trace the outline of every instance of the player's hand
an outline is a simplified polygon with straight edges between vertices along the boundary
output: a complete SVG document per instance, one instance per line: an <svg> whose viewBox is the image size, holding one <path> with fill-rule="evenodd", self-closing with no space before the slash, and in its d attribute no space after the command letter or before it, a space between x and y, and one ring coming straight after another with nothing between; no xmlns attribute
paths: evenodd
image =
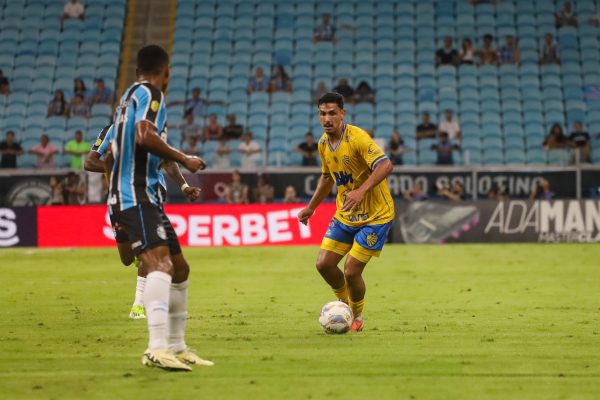
<svg viewBox="0 0 600 400"><path fill-rule="evenodd" d="M186 157L183 163L184 167L193 173L206 167L206 163L201 158L194 156L186 156Z"/></svg>
<svg viewBox="0 0 600 400"><path fill-rule="evenodd" d="M307 225L309 218L314 214L314 210L310 209L311 208L306 207L299 212L297 216L298 216L299 222L300 222L305 225Z"/></svg>
<svg viewBox="0 0 600 400"><path fill-rule="evenodd" d="M186 187L183 191L189 201L193 201L197 200L200 195L201 191L201 189L197 187Z"/></svg>
<svg viewBox="0 0 600 400"><path fill-rule="evenodd" d="M356 189L346 193L344 203L342 209L345 212L349 212L353 211L358 208L364 197L365 193L359 189Z"/></svg>

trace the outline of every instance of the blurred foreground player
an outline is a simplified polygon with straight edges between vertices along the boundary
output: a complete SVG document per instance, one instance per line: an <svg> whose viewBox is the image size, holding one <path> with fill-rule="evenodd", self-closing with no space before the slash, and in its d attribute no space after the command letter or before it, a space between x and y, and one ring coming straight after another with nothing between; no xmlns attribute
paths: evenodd
<svg viewBox="0 0 600 400"><path fill-rule="evenodd" d="M361 331L364 325L363 312L366 288L362 273L370 258L379 256L394 218L394 204L385 178L393 169L392 163L381 149L377 146L368 133L358 127L349 125L344 122L345 111L343 97L337 93L326 93L318 100L318 114L324 133L318 142L319 153L322 163L322 174L314 194L307 207L300 211L298 215L299 221L306 224L319 204L329 195L335 183L337 187L336 213L330 224L322 242L316 265L317 269L339 299L349 304L354 314L354 320L350 330L354 332ZM338 264L347 253L343 272L338 268Z"/></svg>

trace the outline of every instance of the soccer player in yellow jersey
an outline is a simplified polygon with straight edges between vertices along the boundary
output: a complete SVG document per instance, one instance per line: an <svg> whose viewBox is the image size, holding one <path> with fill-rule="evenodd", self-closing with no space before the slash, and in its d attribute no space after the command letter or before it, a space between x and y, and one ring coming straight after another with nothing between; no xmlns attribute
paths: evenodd
<svg viewBox="0 0 600 400"><path fill-rule="evenodd" d="M394 207L392 198L385 178L393 169L392 163L364 130L344 123L345 114L343 97L336 93L326 93L318 100L318 115L324 131L318 145L322 166L322 174L314 194L307 207L300 211L298 215L300 222L306 224L319 204L325 199L335 185L337 186L336 213L330 224L323 240L316 264L317 269L339 299L349 304L354 315L351 331L361 331L364 324L363 311L366 288L362 273L370 258L379 256L394 218ZM338 268L338 264L347 253L343 272Z"/></svg>

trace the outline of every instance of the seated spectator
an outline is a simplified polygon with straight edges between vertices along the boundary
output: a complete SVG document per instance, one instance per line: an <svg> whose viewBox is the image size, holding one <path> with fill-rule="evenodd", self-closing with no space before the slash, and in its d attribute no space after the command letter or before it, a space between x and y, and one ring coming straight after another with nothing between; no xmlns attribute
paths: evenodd
<svg viewBox="0 0 600 400"><path fill-rule="evenodd" d="M4 75L2 70L0 68L0 94L3 95L9 95L10 93L10 85L8 80Z"/></svg>
<svg viewBox="0 0 600 400"><path fill-rule="evenodd" d="M556 194L550 190L550 184L546 179L542 179L535 188L532 192L530 196L530 200L552 200L555 198Z"/></svg>
<svg viewBox="0 0 600 400"><path fill-rule="evenodd" d="M200 157L201 155L201 147L199 143L198 144L198 140L197 136L188 136L186 143L186 147L185 145L182 150L185 154Z"/></svg>
<svg viewBox="0 0 600 400"><path fill-rule="evenodd" d="M364 102L373 103L375 102L375 98L374 93L372 89L366 81L361 81L357 87L354 96L354 103L360 103Z"/></svg>
<svg viewBox="0 0 600 400"><path fill-rule="evenodd" d="M442 184L438 185L438 194L441 198L450 200L456 202L462 201L466 199L466 194L464 190L464 187L462 183L457 181L453 184L451 189L447 186Z"/></svg>
<svg viewBox="0 0 600 400"><path fill-rule="evenodd" d="M580 121L574 123L574 131L570 135L568 139L571 145L575 149L572 161L574 164L577 160L577 152L579 157L579 161L588 163L592 161L590 157L591 153L590 137L589 133L583 130L583 125Z"/></svg>
<svg viewBox="0 0 600 400"><path fill-rule="evenodd" d="M232 184L228 185L225 191L225 196L227 203L232 204L248 204L248 187L241 182L241 176L237 170L232 173Z"/></svg>
<svg viewBox="0 0 600 400"><path fill-rule="evenodd" d="M184 115L184 121L179 127L182 133L180 144L181 145L189 141L189 139L193 137L198 141L203 139L203 131L200 125L196 124L194 120L194 114L189 111Z"/></svg>
<svg viewBox="0 0 600 400"><path fill-rule="evenodd" d="M394 131L392 135L388 144L387 149L388 156L393 165L403 165L403 155L405 151L404 145L404 141L401 137L400 132Z"/></svg>
<svg viewBox="0 0 600 400"><path fill-rule="evenodd" d="M511 35L506 36L506 44L501 47L499 51L499 59L501 64L505 64L520 65L521 60L520 57L520 50L517 45L515 38Z"/></svg>
<svg viewBox="0 0 600 400"><path fill-rule="evenodd" d="M62 194L63 205L80 205L85 204L85 197L86 191L85 182L81 180L79 174L71 171L67 175L60 183L60 187Z"/></svg>
<svg viewBox="0 0 600 400"><path fill-rule="evenodd" d="M50 201L50 205L64 205L65 203L63 199L62 181L60 182L57 180L55 176L51 176L49 180L49 187L50 185L52 191L52 195Z"/></svg>
<svg viewBox="0 0 600 400"><path fill-rule="evenodd" d="M480 64L485 65L498 65L498 55L496 50L493 45L493 36L490 34L485 34L484 37L484 42L482 48L478 51L478 55L480 60Z"/></svg>
<svg viewBox="0 0 600 400"><path fill-rule="evenodd" d="M270 83L267 77L265 76L262 68L258 67L255 71L255 74L249 80L247 89L247 93L250 94L254 92L267 92L269 88Z"/></svg>
<svg viewBox="0 0 600 400"><path fill-rule="evenodd" d="M311 131L305 134L305 141L299 144L294 150L302 155L302 166L317 166L318 148L318 144L314 141L314 137Z"/></svg>
<svg viewBox="0 0 600 400"><path fill-rule="evenodd" d="M340 94L344 97L344 102L349 103L351 102L353 98L354 92L353 88L349 85L347 79L340 79L338 82L338 86L334 87L333 91Z"/></svg>
<svg viewBox="0 0 600 400"><path fill-rule="evenodd" d="M473 46L471 39L465 38L462 43L462 44L459 56L461 64L475 64L475 54L476 52Z"/></svg>
<svg viewBox="0 0 600 400"><path fill-rule="evenodd" d="M239 150L242 156L241 159L241 164L242 168L256 168L262 160L261 151L260 145L256 141L252 140L252 135L250 132L246 132L243 136L241 141L239 145Z"/></svg>
<svg viewBox="0 0 600 400"><path fill-rule="evenodd" d="M555 15L555 24L558 29L562 27L567 26L578 27L578 21L577 17L573 11L571 2L565 2L561 11Z"/></svg>
<svg viewBox="0 0 600 400"><path fill-rule="evenodd" d="M229 114L227 117L228 124L222 128L222 134L223 138L228 139L239 139L243 134L244 129L242 125L237 123L235 114Z"/></svg>
<svg viewBox="0 0 600 400"><path fill-rule="evenodd" d="M72 98L68 108L70 117L83 117L87 118L90 116L89 109L87 105L84 100L84 97L80 94L75 94Z"/></svg>
<svg viewBox="0 0 600 400"><path fill-rule="evenodd" d="M112 91L105 86L104 80L100 78L95 80L96 86L94 90L91 95L91 105L100 104L106 104L110 105L113 101L113 95Z"/></svg>
<svg viewBox="0 0 600 400"><path fill-rule="evenodd" d="M219 147L216 149L215 154L214 167L222 169L229 168L230 166L230 159L231 149L228 145L226 139L220 139L219 143Z"/></svg>
<svg viewBox="0 0 600 400"><path fill-rule="evenodd" d="M418 182L414 182L412 188L407 192L403 192L403 196L406 200L410 202L417 201L423 201L428 200L428 196L426 192L424 192L422 187L420 183Z"/></svg>
<svg viewBox="0 0 600 400"><path fill-rule="evenodd" d="M487 193L488 199L498 201L505 201L509 200L509 197L505 187L494 183L491 188Z"/></svg>
<svg viewBox="0 0 600 400"><path fill-rule="evenodd" d="M257 185L253 192L254 202L257 203L272 203L274 199L274 188L268 181L267 177L264 175L259 175Z"/></svg>
<svg viewBox="0 0 600 400"><path fill-rule="evenodd" d="M223 101L212 100L201 96L201 90L198 86L192 89L192 97L184 102L184 114L190 112L193 114L195 119L200 122L203 122L206 115L207 110L207 106L211 104L221 104ZM169 104L177 104L180 102L173 102Z"/></svg>
<svg viewBox="0 0 600 400"><path fill-rule="evenodd" d="M211 114L209 117L209 123L204 127L203 134L205 140L217 140L221 139L222 135L222 126L218 123L216 114Z"/></svg>
<svg viewBox="0 0 600 400"><path fill-rule="evenodd" d="M330 17L327 13L322 16L322 24L316 27L314 32L313 39L314 43L325 41L327 42L331 42L335 43L337 40L335 36L336 30L336 26L330 22Z"/></svg>
<svg viewBox="0 0 600 400"><path fill-rule="evenodd" d="M63 91L58 88L55 92L54 97L51 101L48 106L47 117L56 116L62 116L67 117L69 114L69 110L68 105L65 99Z"/></svg>
<svg viewBox="0 0 600 400"><path fill-rule="evenodd" d="M0 143L0 153L2 156L0 163L0 168L17 168L17 157L23 154L23 150L20 144L14 141L14 131L7 131L5 140Z"/></svg>
<svg viewBox="0 0 600 400"><path fill-rule="evenodd" d="M313 103L317 104L319 99L325 94L329 92L326 86L325 82L321 81L318 84L317 88L313 89L311 98Z"/></svg>
<svg viewBox="0 0 600 400"><path fill-rule="evenodd" d="M283 198L282 202L285 203L298 203L300 200L297 195L295 188L291 185L288 185L285 190L284 198Z"/></svg>
<svg viewBox="0 0 600 400"><path fill-rule="evenodd" d="M457 66L459 63L459 54L457 50L453 48L453 42L451 36L446 36L444 39L444 45L442 48L438 49L435 55L436 66L445 65L452 65Z"/></svg>
<svg viewBox="0 0 600 400"><path fill-rule="evenodd" d="M74 139L68 141L65 146L64 153L71 155L70 168L76 170L82 170L85 156L89 151L90 147L89 143L83 140L83 132L79 130L75 132Z"/></svg>
<svg viewBox="0 0 600 400"><path fill-rule="evenodd" d="M453 156L453 151L458 151L461 149L460 146L454 143L449 140L449 136L447 132L440 131L439 136L438 142L432 145L431 149L437 153L437 158L436 165L454 165Z"/></svg>
<svg viewBox="0 0 600 400"><path fill-rule="evenodd" d="M366 131L373 140L377 146L381 149L385 149L386 146L385 139L381 138L376 138L373 129L366 129Z"/></svg>
<svg viewBox="0 0 600 400"><path fill-rule="evenodd" d="M448 108L445 112L445 117L439 125L437 129L441 132L447 132L451 140L460 141L461 139L461 130L459 122L455 118L452 110Z"/></svg>
<svg viewBox="0 0 600 400"><path fill-rule="evenodd" d="M552 34L547 33L544 38L544 43L540 52L541 56L539 60L539 65L550 64L560 64L560 59L559 54L558 47L556 43Z"/></svg>
<svg viewBox="0 0 600 400"><path fill-rule="evenodd" d="M40 139L40 144L33 147L29 150L29 154L35 154L37 158L36 163L36 168L43 169L55 168L55 165L53 157L54 155L59 153L59 151L53 144L49 142L49 138L47 135L43 134Z"/></svg>
<svg viewBox="0 0 600 400"><path fill-rule="evenodd" d="M563 132L561 125L557 123L554 123L549 133L544 140L542 144L543 148L546 150L561 149L567 147L567 139Z"/></svg>
<svg viewBox="0 0 600 400"><path fill-rule="evenodd" d="M73 94L76 95L81 95L83 99L86 99L88 94L87 89L83 80L79 78L75 78L77 79L74 79L74 85Z"/></svg>
<svg viewBox="0 0 600 400"><path fill-rule="evenodd" d="M280 64L276 69L274 74L271 78L269 85L269 93L279 92L284 91L282 92L292 93L292 82L286 72L284 67Z"/></svg>
<svg viewBox="0 0 600 400"><path fill-rule="evenodd" d="M422 123L417 126L416 139L419 140L425 138L435 138L438 132L437 125L430 122L430 117L428 112L424 112L422 115Z"/></svg>
<svg viewBox="0 0 600 400"><path fill-rule="evenodd" d="M69 0L64 7L62 16L60 18L61 27L63 26L64 20L69 19L76 19L85 20L85 12L84 5L77 0Z"/></svg>

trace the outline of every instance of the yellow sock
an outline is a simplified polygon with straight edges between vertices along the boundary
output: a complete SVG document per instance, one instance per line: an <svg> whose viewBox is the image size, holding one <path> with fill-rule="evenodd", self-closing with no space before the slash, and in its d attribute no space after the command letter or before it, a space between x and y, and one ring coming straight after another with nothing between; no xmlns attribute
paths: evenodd
<svg viewBox="0 0 600 400"><path fill-rule="evenodd" d="M347 290L347 286L344 282L344 284L341 288L337 289L333 289L333 291L337 298L344 302L348 303L349 299L348 288Z"/></svg>
<svg viewBox="0 0 600 400"><path fill-rule="evenodd" d="M355 302L350 299L349 306L351 307L354 317L355 318L360 317L362 314L365 303L365 299L364 298L360 300L356 302Z"/></svg>

